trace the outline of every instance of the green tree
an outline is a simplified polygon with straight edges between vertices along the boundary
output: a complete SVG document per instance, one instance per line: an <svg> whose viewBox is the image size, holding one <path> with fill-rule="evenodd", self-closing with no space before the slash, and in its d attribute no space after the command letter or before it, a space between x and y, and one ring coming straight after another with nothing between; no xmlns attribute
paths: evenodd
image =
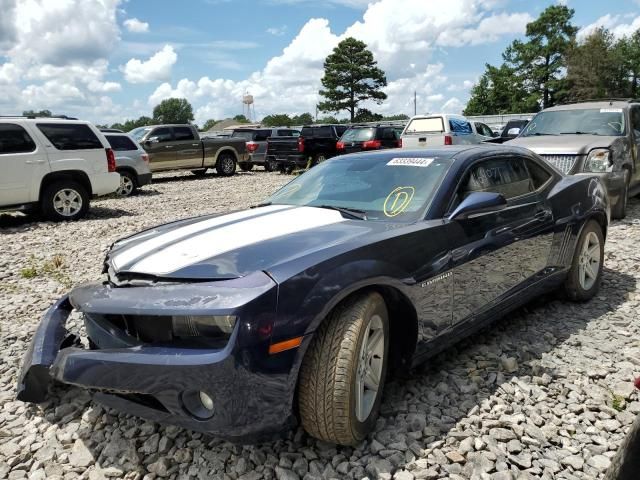
<svg viewBox="0 0 640 480"><path fill-rule="evenodd" d="M153 109L153 118L155 122L162 124L188 124L194 120L193 110L191 105L185 98L170 98L164 100Z"/></svg>
<svg viewBox="0 0 640 480"><path fill-rule="evenodd" d="M302 114L293 116L291 120L293 126L294 125L309 125L314 123L314 118L312 114L310 113L304 113Z"/></svg>
<svg viewBox="0 0 640 480"><path fill-rule="evenodd" d="M250 123L250 121L244 114L240 114L233 117L234 118L232 119L240 124L246 124Z"/></svg>
<svg viewBox="0 0 640 480"><path fill-rule="evenodd" d="M362 109L358 109L357 113L352 121L359 122L373 122L382 120L383 116L379 114L376 114L365 108L360 108Z"/></svg>
<svg viewBox="0 0 640 480"><path fill-rule="evenodd" d="M384 116L383 119L385 121L390 121L405 120L409 120L409 116L405 114L395 114L397 115Z"/></svg>
<svg viewBox="0 0 640 480"><path fill-rule="evenodd" d="M112 124L110 128L114 128L119 129L125 132L127 132L136 128L140 127L154 124L154 119L146 116L142 116L137 119L133 120L127 120L123 123L116 123Z"/></svg>
<svg viewBox="0 0 640 480"><path fill-rule="evenodd" d="M261 123L266 126L274 127L281 126L285 126L287 127L292 125L292 119L286 114L275 114L264 117Z"/></svg>
<svg viewBox="0 0 640 480"><path fill-rule="evenodd" d="M202 131L207 131L211 129L217 122L217 121L213 119L209 119L203 124Z"/></svg>
<svg viewBox="0 0 640 480"><path fill-rule="evenodd" d="M640 30L638 30L630 36L621 38L613 47L615 57L618 59L618 66L619 70L618 75L620 90L624 91L624 95L633 98L640 96Z"/></svg>
<svg viewBox="0 0 640 480"><path fill-rule="evenodd" d="M491 101L491 89L493 88L490 84L489 75L485 72L480 78L478 82L471 89L471 96L462 114L466 116L477 115L486 115L496 113L494 106ZM487 63L486 68L488 69L489 65Z"/></svg>
<svg viewBox="0 0 640 480"><path fill-rule="evenodd" d="M563 5L553 5L546 8L537 19L526 25L526 41L515 40L505 51L503 58L520 78L529 93L537 95L542 108L550 107L567 95L568 89L568 83L563 73L566 67L566 55L569 49L574 42L578 28L571 23L575 11Z"/></svg>
<svg viewBox="0 0 640 480"><path fill-rule="evenodd" d="M321 112L339 112L345 110L349 112L351 121L354 120L358 106L362 101L373 100L379 104L388 97L382 90L387 84L384 72L378 67L372 53L364 42L349 37L342 41L338 45L326 59L324 63L324 75L322 79L322 88L319 93L325 100L319 103L318 107Z"/></svg>
<svg viewBox="0 0 640 480"><path fill-rule="evenodd" d="M573 46L568 55L567 62L568 66L567 73L567 79L570 83L571 87L570 99L575 101L611 97L620 97L625 95L628 90L626 69L624 55L628 45L624 42L616 44L612 33L604 28L598 28L579 44Z"/></svg>
<svg viewBox="0 0 640 480"><path fill-rule="evenodd" d="M53 115L52 114L50 110L42 110L38 111L30 110L26 110L28 111L23 111L22 115L26 117L50 117Z"/></svg>
<svg viewBox="0 0 640 480"><path fill-rule="evenodd" d="M318 119L317 123L322 124L336 124L340 123L340 119L339 121L335 116L325 116Z"/></svg>

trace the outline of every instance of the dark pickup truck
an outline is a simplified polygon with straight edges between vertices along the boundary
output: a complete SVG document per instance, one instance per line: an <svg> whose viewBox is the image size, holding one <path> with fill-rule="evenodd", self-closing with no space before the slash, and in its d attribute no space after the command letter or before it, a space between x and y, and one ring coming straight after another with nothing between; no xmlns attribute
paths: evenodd
<svg viewBox="0 0 640 480"><path fill-rule="evenodd" d="M128 132L145 150L149 155L149 167L152 172L174 170L190 170L197 175L203 175L210 168L215 168L218 174L224 176L230 176L235 173L237 164L247 161L249 157L246 147L246 140L242 138L200 138L197 130L193 125L160 125L140 127Z"/></svg>
<svg viewBox="0 0 640 480"><path fill-rule="evenodd" d="M272 162L281 171L290 171L297 167L303 168L315 165L338 154L336 144L348 127L344 125L316 125L303 127L299 137L273 137L268 139L267 156L267 162Z"/></svg>

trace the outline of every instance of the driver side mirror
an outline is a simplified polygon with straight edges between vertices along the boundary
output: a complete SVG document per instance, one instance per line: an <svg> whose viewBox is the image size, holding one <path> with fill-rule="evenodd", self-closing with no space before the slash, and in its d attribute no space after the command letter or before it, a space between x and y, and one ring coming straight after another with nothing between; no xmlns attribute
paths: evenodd
<svg viewBox="0 0 640 480"><path fill-rule="evenodd" d="M448 218L450 221L464 219L472 215L497 211L504 209L507 205L507 201L502 194L491 192L473 192L462 201L450 215Z"/></svg>
<svg viewBox="0 0 640 480"><path fill-rule="evenodd" d="M507 133L509 137L510 136L517 136L520 134L521 130L522 129L515 127L517 128L510 128Z"/></svg>
<svg viewBox="0 0 640 480"><path fill-rule="evenodd" d="M149 137L144 143L145 146L151 146L158 143L160 141L158 137Z"/></svg>

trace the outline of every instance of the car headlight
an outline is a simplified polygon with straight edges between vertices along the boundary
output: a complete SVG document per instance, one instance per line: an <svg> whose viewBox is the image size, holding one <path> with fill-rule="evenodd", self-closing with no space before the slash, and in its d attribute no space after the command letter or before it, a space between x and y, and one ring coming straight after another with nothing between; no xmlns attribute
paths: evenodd
<svg viewBox="0 0 640 480"><path fill-rule="evenodd" d="M213 337L228 336L232 332L236 322L236 316L172 316L172 325L173 335L177 337Z"/></svg>
<svg viewBox="0 0 640 480"><path fill-rule="evenodd" d="M587 157L584 170L588 172L598 173L611 172L613 168L613 163L611 160L611 153L609 149L599 148L590 151Z"/></svg>

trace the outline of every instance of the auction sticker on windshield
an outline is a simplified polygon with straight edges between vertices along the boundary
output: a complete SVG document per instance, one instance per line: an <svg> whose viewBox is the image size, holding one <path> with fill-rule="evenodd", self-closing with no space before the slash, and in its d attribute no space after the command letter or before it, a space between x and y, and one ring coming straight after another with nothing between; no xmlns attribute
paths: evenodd
<svg viewBox="0 0 640 480"><path fill-rule="evenodd" d="M600 113L622 113L623 111L622 109L618 108L602 108L604 109L600 109Z"/></svg>
<svg viewBox="0 0 640 480"><path fill-rule="evenodd" d="M421 158L395 158L388 162L386 166L401 166L422 167L426 167L430 166L433 162L435 158Z"/></svg>

